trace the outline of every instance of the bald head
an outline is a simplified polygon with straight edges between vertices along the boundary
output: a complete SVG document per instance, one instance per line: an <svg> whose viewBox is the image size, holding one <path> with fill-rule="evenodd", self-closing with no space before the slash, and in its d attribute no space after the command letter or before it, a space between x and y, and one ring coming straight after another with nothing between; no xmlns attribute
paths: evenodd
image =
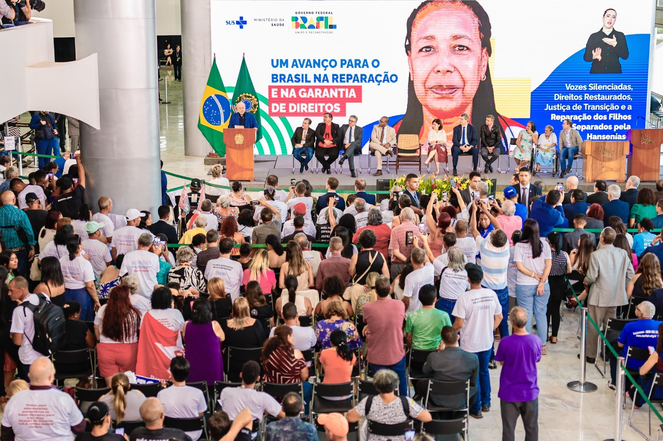
<svg viewBox="0 0 663 441"><path fill-rule="evenodd" d="M155 427L160 429L163 425L164 413L164 408L159 399L155 397L151 397L144 401L139 410L142 419L148 429L155 430Z"/></svg>
<svg viewBox="0 0 663 441"><path fill-rule="evenodd" d="M8 191L3 192L0 196L0 202L1 202L3 206L8 205L15 205L16 200L15 196L13 192L8 190Z"/></svg>
<svg viewBox="0 0 663 441"><path fill-rule="evenodd" d="M516 307L512 308L509 314L509 319L511 322L513 327L521 329L526 327L528 316L527 312L524 308L516 306Z"/></svg>
<svg viewBox="0 0 663 441"><path fill-rule="evenodd" d="M567 178L566 183L566 187L568 191L573 190L578 188L579 182L578 178L575 176L571 176Z"/></svg>
<svg viewBox="0 0 663 441"><path fill-rule="evenodd" d="M29 374L30 384L37 386L50 386L54 379L54 367L50 359L44 357L40 357L30 365Z"/></svg>
<svg viewBox="0 0 663 441"><path fill-rule="evenodd" d="M106 196L103 196L99 198L98 202L98 206L100 210L110 209L112 202L111 198Z"/></svg>

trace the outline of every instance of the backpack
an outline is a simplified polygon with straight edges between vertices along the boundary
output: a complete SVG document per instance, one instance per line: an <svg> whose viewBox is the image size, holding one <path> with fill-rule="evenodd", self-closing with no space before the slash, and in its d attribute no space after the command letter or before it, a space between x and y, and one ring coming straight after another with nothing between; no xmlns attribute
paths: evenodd
<svg viewBox="0 0 663 441"><path fill-rule="evenodd" d="M24 302L22 306L32 311L35 331L33 341L29 340L34 350L47 357L48 357L63 347L65 343L65 319L63 311L60 307L51 303L43 293L37 293L39 300L39 305L34 305L29 302ZM24 316L26 316L25 309L24 310Z"/></svg>
<svg viewBox="0 0 663 441"><path fill-rule="evenodd" d="M401 423L391 424L378 423L367 419L372 405L373 398L376 397L372 395L367 397L367 400L365 406L365 415L368 422L368 428L370 433L380 436L391 436L402 435L406 429L414 428L412 419L410 417L410 406L407 397L399 396L403 409L405 415L407 420Z"/></svg>

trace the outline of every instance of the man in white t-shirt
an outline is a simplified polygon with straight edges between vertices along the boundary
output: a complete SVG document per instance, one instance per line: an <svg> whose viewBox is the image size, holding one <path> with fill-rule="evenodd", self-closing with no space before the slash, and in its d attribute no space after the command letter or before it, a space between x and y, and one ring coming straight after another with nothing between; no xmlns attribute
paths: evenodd
<svg viewBox="0 0 663 441"><path fill-rule="evenodd" d="M24 375L26 376L32 363L39 358L48 354L42 354L33 349L32 344L35 332L33 313L27 306L19 306L14 309L12 316L12 321L10 331L12 340L15 345L19 346L18 355L23 368ZM36 306L39 305L40 299L38 295L29 293L28 283L25 278L18 276L11 281L8 285L8 293L12 301L23 303L29 303ZM41 295L46 298L46 301L50 301L47 296Z"/></svg>
<svg viewBox="0 0 663 441"><path fill-rule="evenodd" d="M411 257L411 261L414 269L405 279L405 284L402 301L404 302L406 309L406 316L423 307L418 297L421 287L428 284L434 285L434 267L430 262L426 262L426 254L424 250L417 247L412 250ZM424 245L427 246L427 241L423 240Z"/></svg>
<svg viewBox="0 0 663 441"><path fill-rule="evenodd" d="M186 381L190 371L190 363L182 356L176 356L171 361L170 366L170 370L173 380L173 385L160 391L157 396L163 405L166 417L173 418L192 418L203 416L205 411L207 411L207 402L204 394L200 389L186 385ZM197 441L202 436L202 429L197 431L185 432L193 441Z"/></svg>
<svg viewBox="0 0 663 441"><path fill-rule="evenodd" d="M276 199L276 192L274 188L268 185L267 184L263 192L266 203L272 207L277 209L281 215L282 222L287 219L288 212L288 208L285 203L281 200ZM254 216L254 220L256 223L260 223L260 213L264 207L260 205L255 207Z"/></svg>
<svg viewBox="0 0 663 441"><path fill-rule="evenodd" d="M132 274L137 276L139 280L139 285L137 293L150 300L155 285L157 284L157 277L160 267L159 259L156 254L149 251L153 243L153 236L149 233L144 233L139 236L137 243L138 247L137 251L132 251L126 254L122 263L120 270L120 275Z"/></svg>
<svg viewBox="0 0 663 441"><path fill-rule="evenodd" d="M304 215L305 219L312 220L311 212L313 205L313 197L305 197L306 190L306 186L303 182L299 182L294 188L290 187L290 192L286 201L286 205L289 211L298 203L303 203L306 207L306 212Z"/></svg>
<svg viewBox="0 0 663 441"><path fill-rule="evenodd" d="M145 214L134 208L128 210L126 214L127 226L117 229L114 231L111 243L113 259L116 259L118 255L126 254L137 249L137 239L146 231L136 227L140 224L140 219L145 216Z"/></svg>
<svg viewBox="0 0 663 441"><path fill-rule="evenodd" d="M493 347L494 331L499 325L502 319L502 308L498 298L494 291L486 288L482 288L483 272L479 265L468 263L465 268L468 274L471 289L459 297L453 310L453 314L456 318L453 324L454 329L460 332L461 348L468 352L476 354L479 360L479 378L477 399L470 409L470 415L476 418L483 418L482 412L490 411L491 388L489 370L490 355Z"/></svg>
<svg viewBox="0 0 663 441"><path fill-rule="evenodd" d="M15 178L10 182L10 186L14 193L18 194L17 200L19 209L27 209L28 207L25 199L28 193L35 193L42 204L42 207L46 207L46 196L41 186L32 184L27 184L19 178Z"/></svg>
<svg viewBox="0 0 663 441"><path fill-rule="evenodd" d="M458 220L454 228L456 236L456 246L463 250L463 254L464 253L468 262L473 264L476 263L476 256L478 252L475 239L470 235L468 235L468 222L465 220Z"/></svg>
<svg viewBox="0 0 663 441"><path fill-rule="evenodd" d="M89 221L86 226L86 230L88 234L88 238L82 242L83 249L88 256L96 277L99 281L102 272L109 266L111 265L112 259L107 244L102 243L100 239L103 237L103 224L93 221Z"/></svg>
<svg viewBox="0 0 663 441"><path fill-rule="evenodd" d="M285 325L290 327L293 331L294 344L294 348L301 351L308 351L316 345L317 341L314 329L309 326L301 326L297 325L299 316L297 310L297 308L294 303L286 303L282 309L282 313ZM271 328L269 338L273 337L275 328Z"/></svg>
<svg viewBox="0 0 663 441"><path fill-rule="evenodd" d="M102 233L107 239L108 243L111 243L113 234L115 229L114 224L112 220L109 216L111 211L113 207L112 199L106 196L102 196L98 201L99 212L94 214L90 220L103 224Z"/></svg>
<svg viewBox="0 0 663 441"><path fill-rule="evenodd" d="M70 395L56 388L52 388L55 372L53 364L48 358L40 357L31 365L29 373L30 383L30 388L14 395L5 408L2 420L1 435L2 440L31 440L72 441L72 434L79 434L85 432L86 423L81 412Z"/></svg>
<svg viewBox="0 0 663 441"><path fill-rule="evenodd" d="M262 421L265 412L280 419L286 416L280 405L273 397L266 393L255 390L255 385L260 379L260 367L257 362L252 360L244 363L240 374L242 381L242 387L224 388L219 399L219 403L228 416L229 420L234 420L237 415L246 407L250 410L253 418Z"/></svg>
<svg viewBox="0 0 663 441"><path fill-rule="evenodd" d="M219 249L220 257L209 261L206 266L204 276L207 281L215 277L221 278L225 283L226 292L230 295L233 303L240 295L240 287L242 283L243 275L242 264L229 258L233 248L233 241L229 238L223 238L219 244Z"/></svg>

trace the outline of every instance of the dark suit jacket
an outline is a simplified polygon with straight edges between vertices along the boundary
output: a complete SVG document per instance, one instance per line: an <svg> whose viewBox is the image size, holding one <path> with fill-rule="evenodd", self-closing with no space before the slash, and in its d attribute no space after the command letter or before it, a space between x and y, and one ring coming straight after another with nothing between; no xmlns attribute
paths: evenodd
<svg viewBox="0 0 663 441"><path fill-rule="evenodd" d="M460 193L462 198L466 205L468 205L472 200L472 196L471 191L469 187L465 188L467 189L461 190L461 192Z"/></svg>
<svg viewBox="0 0 663 441"><path fill-rule="evenodd" d="M589 204L582 202L575 202L567 205L563 205L565 216L569 221L569 225L573 225L573 220L577 214L586 214L588 207L589 209Z"/></svg>
<svg viewBox="0 0 663 441"><path fill-rule="evenodd" d="M480 129L480 135L481 147L494 147L496 146L501 147L497 144L499 144L501 138L501 134L499 130L498 124L494 123L491 131L486 124L482 125Z"/></svg>
<svg viewBox="0 0 663 441"><path fill-rule="evenodd" d="M478 143L478 138L476 128L468 123L466 133L466 140L469 145L476 147ZM460 147L462 139L462 126L459 125L453 128L453 140L452 138L453 147Z"/></svg>
<svg viewBox="0 0 663 441"><path fill-rule="evenodd" d="M537 196L542 196L542 189L530 183L529 188L529 193L528 204L531 205L532 199ZM519 183L514 186L518 194L518 200L517 202L522 204L521 197L521 187ZM532 208L530 206L527 206L528 216Z"/></svg>
<svg viewBox="0 0 663 441"><path fill-rule="evenodd" d="M307 132L306 139L302 143L303 127L298 127L295 131L291 139L292 145L294 149L295 144L303 144L303 148L315 148L316 133L310 126Z"/></svg>
<svg viewBox="0 0 663 441"><path fill-rule="evenodd" d="M213 246L205 250L200 252L197 257L196 262L197 266L200 271L204 273L207 263L211 260L216 259L220 257L220 251L218 246Z"/></svg>
<svg viewBox="0 0 663 441"><path fill-rule="evenodd" d="M356 196L363 199L368 203L372 205L376 205L376 195L369 194L364 191L356 192Z"/></svg>
<svg viewBox="0 0 663 441"><path fill-rule="evenodd" d="M338 144L340 150L349 150L353 148L359 151L362 146L363 128L355 124L354 133L354 140L350 147L346 149L344 144L345 138L346 133L349 128L349 124L343 124L340 129L339 140Z"/></svg>
<svg viewBox="0 0 663 441"><path fill-rule="evenodd" d="M569 253L574 249L577 249L578 240L582 234L586 234L590 235L594 238L594 242L596 246L596 236L593 234L588 232L583 229L576 228L573 232L569 233L565 233L563 236L563 250Z"/></svg>
<svg viewBox="0 0 663 441"><path fill-rule="evenodd" d="M245 112L244 117L245 117L244 128L258 128L258 125L254 115L249 112ZM230 118L229 123L229 128L233 128L237 125L239 125L239 113L233 113Z"/></svg>
<svg viewBox="0 0 663 441"><path fill-rule="evenodd" d="M654 224L654 228L658 229L659 228L663 228L663 215L659 215L651 219Z"/></svg>
<svg viewBox="0 0 663 441"><path fill-rule="evenodd" d="M630 189L621 193L620 200L628 203L629 205L629 209L631 209L636 202L638 194L638 189Z"/></svg>
<svg viewBox="0 0 663 441"><path fill-rule="evenodd" d="M663 199L663 191L655 191L655 198L657 202L662 199Z"/></svg>
<svg viewBox="0 0 663 441"><path fill-rule="evenodd" d="M405 189L403 192L403 194L408 196L410 198L413 207L420 208L420 205L418 201L416 200L415 199L409 191L410 190ZM419 202L421 198L421 193L419 192L416 193Z"/></svg>
<svg viewBox="0 0 663 441"><path fill-rule="evenodd" d="M597 192L587 196L587 203L591 204L598 203L600 206L609 202L608 196L606 192Z"/></svg>
<svg viewBox="0 0 663 441"><path fill-rule="evenodd" d="M169 244L175 244L179 241L176 229L162 220L160 220L147 227L149 231L155 235L160 234L165 234Z"/></svg>
<svg viewBox="0 0 663 441"><path fill-rule="evenodd" d="M566 205L571 203L571 195L572 191L568 191L564 194L563 205ZM585 199L579 202L587 202L587 195L585 192Z"/></svg>
<svg viewBox="0 0 663 441"><path fill-rule="evenodd" d="M339 125L332 122L331 125L332 144L328 147L320 147L323 148L330 148L338 145L341 141L340 134ZM316 136L316 140L315 144L318 148L320 143L324 142L324 135L326 128L325 122L318 124L315 131Z"/></svg>
<svg viewBox="0 0 663 441"><path fill-rule="evenodd" d="M625 224L628 225L628 220L630 212L630 208L627 202L619 200L614 200L602 205L604 212L604 221L606 224L611 216L616 216L620 217Z"/></svg>
<svg viewBox="0 0 663 441"><path fill-rule="evenodd" d="M328 206L328 197L333 196L331 197L340 196L335 192L329 192L320 196L317 200L315 210L318 215L322 209ZM342 211L345 210L345 200L341 197L339 197L339 201L337 202L336 207Z"/></svg>

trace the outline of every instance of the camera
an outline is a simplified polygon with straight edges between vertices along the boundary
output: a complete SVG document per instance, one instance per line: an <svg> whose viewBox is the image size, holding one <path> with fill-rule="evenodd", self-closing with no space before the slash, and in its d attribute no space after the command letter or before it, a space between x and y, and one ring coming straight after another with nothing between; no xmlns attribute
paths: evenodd
<svg viewBox="0 0 663 441"><path fill-rule="evenodd" d="M46 5L43 0L30 0L30 8L39 12L43 11L46 7ZM16 2L16 6L20 8L22 8L26 6L26 4L27 0L20 0Z"/></svg>

